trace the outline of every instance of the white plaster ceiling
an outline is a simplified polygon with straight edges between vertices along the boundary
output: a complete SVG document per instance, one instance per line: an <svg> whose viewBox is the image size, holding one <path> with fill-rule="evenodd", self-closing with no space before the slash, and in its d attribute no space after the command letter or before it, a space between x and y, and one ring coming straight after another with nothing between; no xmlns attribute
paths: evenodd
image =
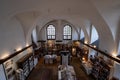
<svg viewBox="0 0 120 80"><path fill-rule="evenodd" d="M41 27L45 25L48 22L55 19L64 19L68 21L72 24L83 28L86 29L87 33L89 33L86 28L90 26L85 25L86 21L87 20L95 26L100 36L101 37L107 41L105 38L111 40L111 43L114 43L114 39L115 33L118 27L117 25L114 25L116 21L119 18L118 16L120 16L119 12L120 10L120 0L0 0L0 20L2 23L3 19L7 19L12 17L16 17L21 24L25 33L25 36L28 37L32 31L33 28L37 25L38 25ZM112 16L116 16L115 14L117 14L117 15L118 18L114 17L114 18L114 20L108 20L113 18L113 17L109 18L112 14L114 10L115 15ZM109 11L110 15L106 17ZM110 28L112 27L110 26L116 26L114 27ZM110 36L105 36L108 35ZM83 26L84 24L84 28Z"/></svg>
<svg viewBox="0 0 120 80"><path fill-rule="evenodd" d="M96 0L91 0L93 4L94 6L95 4L95 6L100 14L101 14L101 18L102 16L105 22L109 27L111 31L113 38L117 47L120 45L118 45L120 38L120 0L98 0L100 1Z"/></svg>

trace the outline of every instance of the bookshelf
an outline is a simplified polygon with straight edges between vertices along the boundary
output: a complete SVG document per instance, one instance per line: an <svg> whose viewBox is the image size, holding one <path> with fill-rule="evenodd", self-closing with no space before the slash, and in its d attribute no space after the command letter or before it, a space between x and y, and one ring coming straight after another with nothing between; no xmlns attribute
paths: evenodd
<svg viewBox="0 0 120 80"><path fill-rule="evenodd" d="M23 75L25 80L26 79L34 67L34 55L31 53L30 53L26 55L22 57L22 58L17 61L17 64L18 68L23 70Z"/></svg>
<svg viewBox="0 0 120 80"><path fill-rule="evenodd" d="M93 63L93 68L91 74L92 72L93 77L97 80L109 80L109 79L111 68L103 59L97 58L92 61Z"/></svg>
<svg viewBox="0 0 120 80"><path fill-rule="evenodd" d="M5 62L4 61L4 65L6 76L7 80L16 80L14 67L13 66L13 60L11 59L9 60Z"/></svg>

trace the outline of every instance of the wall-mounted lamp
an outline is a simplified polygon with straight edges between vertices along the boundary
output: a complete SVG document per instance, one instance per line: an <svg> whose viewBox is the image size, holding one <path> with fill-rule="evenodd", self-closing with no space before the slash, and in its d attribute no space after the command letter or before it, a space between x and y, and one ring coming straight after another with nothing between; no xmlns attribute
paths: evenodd
<svg viewBox="0 0 120 80"><path fill-rule="evenodd" d="M96 45L92 46L95 48L96 48Z"/></svg>
<svg viewBox="0 0 120 80"><path fill-rule="evenodd" d="M9 55L9 53L4 53L0 58L0 59L4 59L8 57Z"/></svg>
<svg viewBox="0 0 120 80"><path fill-rule="evenodd" d="M52 47L52 43L51 44L50 42L49 47Z"/></svg>
<svg viewBox="0 0 120 80"><path fill-rule="evenodd" d="M85 61L85 58L83 56L82 60Z"/></svg>
<svg viewBox="0 0 120 80"><path fill-rule="evenodd" d="M26 47L30 46L28 45L30 44L26 43Z"/></svg>
<svg viewBox="0 0 120 80"><path fill-rule="evenodd" d="M115 57L118 55L116 53L112 53L112 56Z"/></svg>
<svg viewBox="0 0 120 80"><path fill-rule="evenodd" d="M88 44L88 42L86 41L83 43Z"/></svg>
<svg viewBox="0 0 120 80"><path fill-rule="evenodd" d="M19 51L23 48L20 47L16 50Z"/></svg>
<svg viewBox="0 0 120 80"><path fill-rule="evenodd" d="M74 53L76 49L74 48L72 48L72 50Z"/></svg>
<svg viewBox="0 0 120 80"><path fill-rule="evenodd" d="M87 50L86 52L85 50L85 54L88 54Z"/></svg>

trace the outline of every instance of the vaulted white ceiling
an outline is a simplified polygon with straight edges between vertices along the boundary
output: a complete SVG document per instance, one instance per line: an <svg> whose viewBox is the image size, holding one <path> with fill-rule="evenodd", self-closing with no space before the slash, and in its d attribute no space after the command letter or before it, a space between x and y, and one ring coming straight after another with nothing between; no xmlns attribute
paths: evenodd
<svg viewBox="0 0 120 80"><path fill-rule="evenodd" d="M70 22L76 26L77 27L81 27L86 32L84 33L89 33L87 29L91 26L88 25L93 24L95 26L98 32L98 33L102 39L101 40L105 41L106 45L107 43L106 41L109 39L111 43L114 43L117 39L118 41L117 35L118 37L120 22L120 0L0 0L0 23L2 23L6 21L8 19L10 19L14 17L21 23L26 38L30 36L33 28L37 25L41 28L42 27L48 22L52 20L62 19ZM87 23L88 23L90 24L86 24ZM110 36L105 36L108 35Z"/></svg>

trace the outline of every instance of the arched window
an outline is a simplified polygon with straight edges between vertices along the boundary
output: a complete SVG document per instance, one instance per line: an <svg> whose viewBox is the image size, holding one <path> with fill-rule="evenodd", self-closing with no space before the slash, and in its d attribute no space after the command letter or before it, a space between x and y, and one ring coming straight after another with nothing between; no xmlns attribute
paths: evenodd
<svg viewBox="0 0 120 80"><path fill-rule="evenodd" d="M91 45L95 45L97 48L99 45L99 36L97 31L94 25L92 25L91 29L92 27L91 34L91 39L90 43Z"/></svg>
<svg viewBox="0 0 120 80"><path fill-rule="evenodd" d="M80 34L80 39L83 43L85 39L85 35L83 29L81 29Z"/></svg>
<svg viewBox="0 0 120 80"><path fill-rule="evenodd" d="M72 39L72 30L71 26L67 25L65 25L63 29L63 39L68 39L66 40Z"/></svg>
<svg viewBox="0 0 120 80"><path fill-rule="evenodd" d="M54 26L50 24L49 26L48 24L47 31L47 39L55 39L55 27Z"/></svg>

